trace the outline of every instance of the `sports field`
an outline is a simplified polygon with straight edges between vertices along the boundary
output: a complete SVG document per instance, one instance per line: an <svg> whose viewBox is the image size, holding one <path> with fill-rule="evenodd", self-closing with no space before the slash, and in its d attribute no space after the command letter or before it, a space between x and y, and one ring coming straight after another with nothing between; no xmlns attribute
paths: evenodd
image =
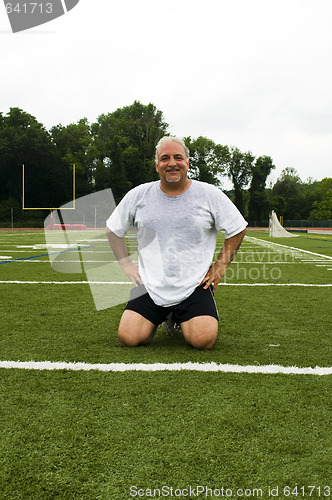
<svg viewBox="0 0 332 500"><path fill-rule="evenodd" d="M133 349L120 347L115 334L124 304L97 311L86 273L64 274L53 270L49 261L44 231L0 231L1 334L0 339L0 499L57 499L118 500L134 498L332 498L331 462L332 442L332 351L331 317L332 295L332 235L302 234L297 238L270 239L265 232L248 232L235 261L230 266L215 295L220 315L219 338L213 351L201 352L188 347L181 336L167 337L160 328L150 345ZM88 263L90 253L96 256L96 244L102 262L108 251L106 239L100 237L80 249L80 258ZM98 283L102 287L129 290L131 285L113 279L112 283ZM134 235L129 235L128 244L135 246Z"/></svg>

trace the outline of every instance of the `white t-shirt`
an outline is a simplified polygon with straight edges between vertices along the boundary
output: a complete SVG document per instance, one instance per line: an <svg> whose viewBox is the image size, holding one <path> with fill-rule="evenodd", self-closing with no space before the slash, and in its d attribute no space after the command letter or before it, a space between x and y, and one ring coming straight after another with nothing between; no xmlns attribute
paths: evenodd
<svg viewBox="0 0 332 500"><path fill-rule="evenodd" d="M143 283L153 301L160 306L176 305L189 297L205 276L214 258L217 231L225 231L225 238L230 238L243 230L247 224L239 211L224 193L214 186L203 182L192 180L190 187L183 193L175 197L167 196L160 188L160 181L150 182L136 187L127 193L107 221L107 227L119 237L123 238L129 229L135 228L137 233L139 260L139 272Z"/></svg>

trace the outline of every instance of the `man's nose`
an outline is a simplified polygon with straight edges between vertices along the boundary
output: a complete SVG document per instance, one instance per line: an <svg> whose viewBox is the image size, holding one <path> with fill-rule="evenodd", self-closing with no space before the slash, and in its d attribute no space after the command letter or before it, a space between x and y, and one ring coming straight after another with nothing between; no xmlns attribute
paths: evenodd
<svg viewBox="0 0 332 500"><path fill-rule="evenodd" d="M176 162L175 158L171 156L169 162L169 166L176 166L177 163Z"/></svg>

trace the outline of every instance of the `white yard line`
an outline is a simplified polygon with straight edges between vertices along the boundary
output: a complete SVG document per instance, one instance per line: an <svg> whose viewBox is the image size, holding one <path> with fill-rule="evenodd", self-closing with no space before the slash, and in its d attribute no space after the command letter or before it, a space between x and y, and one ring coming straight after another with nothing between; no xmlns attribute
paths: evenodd
<svg viewBox="0 0 332 500"><path fill-rule="evenodd" d="M332 287L332 283L330 284L313 284L305 283L307 284L299 283L219 283L218 286L247 286L251 287L256 286L262 287L267 286L292 287Z"/></svg>
<svg viewBox="0 0 332 500"><path fill-rule="evenodd" d="M99 285L132 285L132 282L116 281L30 281L8 280L1 280L0 284L17 284L38 285L42 284L51 285L84 285L88 284ZM258 286L265 286L294 287L332 287L332 283L330 284L317 284L289 283L219 283L218 286L247 286L251 287Z"/></svg>
<svg viewBox="0 0 332 500"><path fill-rule="evenodd" d="M5 281L0 281L0 284L20 284L37 285L41 284L68 285L82 285L89 284L116 285L132 285L132 282L119 282L107 281L109 282L103 281L26 281L12 280L9 280Z"/></svg>
<svg viewBox="0 0 332 500"><path fill-rule="evenodd" d="M0 368L11 369L40 370L59 370L82 371L120 372L133 371L151 372L160 371L188 371L211 372L238 373L269 374L304 375L332 375L332 367L306 367L271 365L248 365L246 366L234 364L200 363L194 363L190 362L184 363L154 363L150 364L138 363L122 363L94 364L79 362L55 362L45 361L41 362L29 361L25 362L19 361L0 361Z"/></svg>
<svg viewBox="0 0 332 500"><path fill-rule="evenodd" d="M43 260L31 259L16 260L15 262L20 263L45 263L50 264L50 262L47 257ZM116 263L119 261L113 260L102 260L104 261L98 260L85 260L84 258L84 263L100 263L107 264L112 263ZM82 263L82 261L78 260L56 260L56 264L61 263ZM0 258L1 260L1 255ZM11 258L13 257L8 257Z"/></svg>
<svg viewBox="0 0 332 500"><path fill-rule="evenodd" d="M273 242L271 242L257 238L247 236L246 238L251 242L257 241L259 245L266 246L270 248L279 247L280 249L291 250L295 251L296 253L298 252L316 256L330 260L332 260L332 256L328 256L324 254L317 253L295 247L280 244Z"/></svg>
<svg viewBox="0 0 332 500"><path fill-rule="evenodd" d="M236 265L285 265L297 265L304 263L300 261L293 262L291 261L287 262L287 261L233 261L229 264L233 266ZM15 260L15 262L22 263L30 262L31 263L35 262L40 263L46 263L51 264L47 256L45 256L44 260L40 260L28 258L19 260ZM106 264L119 262L115 260L85 260L84 258L84 263L102 263ZM60 260L56 259L56 263L80 263L83 261L77 260ZM8 257L4 256L4 257L0 256L0 260L3 259L15 259L10 256ZM310 263L321 262L321 260L315 260L308 262L303 262L306 263ZM321 266L327 266L332 265L329 263L328 264L324 264ZM133 260L134 263L138 261Z"/></svg>
<svg viewBox="0 0 332 500"><path fill-rule="evenodd" d="M132 285L132 282L116 281L30 281L8 280L1 280L0 284L16 284L23 285L21 284L34 285L44 284L49 285L84 285L88 284L99 285ZM332 283L330 284L317 284L289 283L219 283L218 286L247 286L251 287L258 286L262 286L297 287L332 287Z"/></svg>

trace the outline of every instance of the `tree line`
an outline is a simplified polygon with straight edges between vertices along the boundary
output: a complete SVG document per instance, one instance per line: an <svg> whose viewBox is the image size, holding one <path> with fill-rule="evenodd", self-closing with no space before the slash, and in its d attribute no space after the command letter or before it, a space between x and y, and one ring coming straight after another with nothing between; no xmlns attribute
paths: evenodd
<svg viewBox="0 0 332 500"><path fill-rule="evenodd" d="M120 201L128 190L142 183L158 179L154 166L155 145L162 136L169 135L168 126L161 111L152 104L145 105L135 100L134 103L98 117L95 123L91 123L85 118L66 126L59 124L48 130L35 117L15 106L5 115L0 112L0 221L8 219L9 210L14 211L16 215L22 213L22 165L25 164L25 207L58 207L72 200L72 164L76 166L76 198L111 187L116 203ZM224 178L230 179L233 187L227 193L248 221L267 221L269 212L273 209L285 219L332 219L332 178L315 181L311 179L304 183L293 168L286 168L273 186L266 186L268 176L275 167L270 156L255 157L251 152L241 152L237 147L217 144L207 137L189 138L183 138L190 151L190 177L222 187Z"/></svg>

